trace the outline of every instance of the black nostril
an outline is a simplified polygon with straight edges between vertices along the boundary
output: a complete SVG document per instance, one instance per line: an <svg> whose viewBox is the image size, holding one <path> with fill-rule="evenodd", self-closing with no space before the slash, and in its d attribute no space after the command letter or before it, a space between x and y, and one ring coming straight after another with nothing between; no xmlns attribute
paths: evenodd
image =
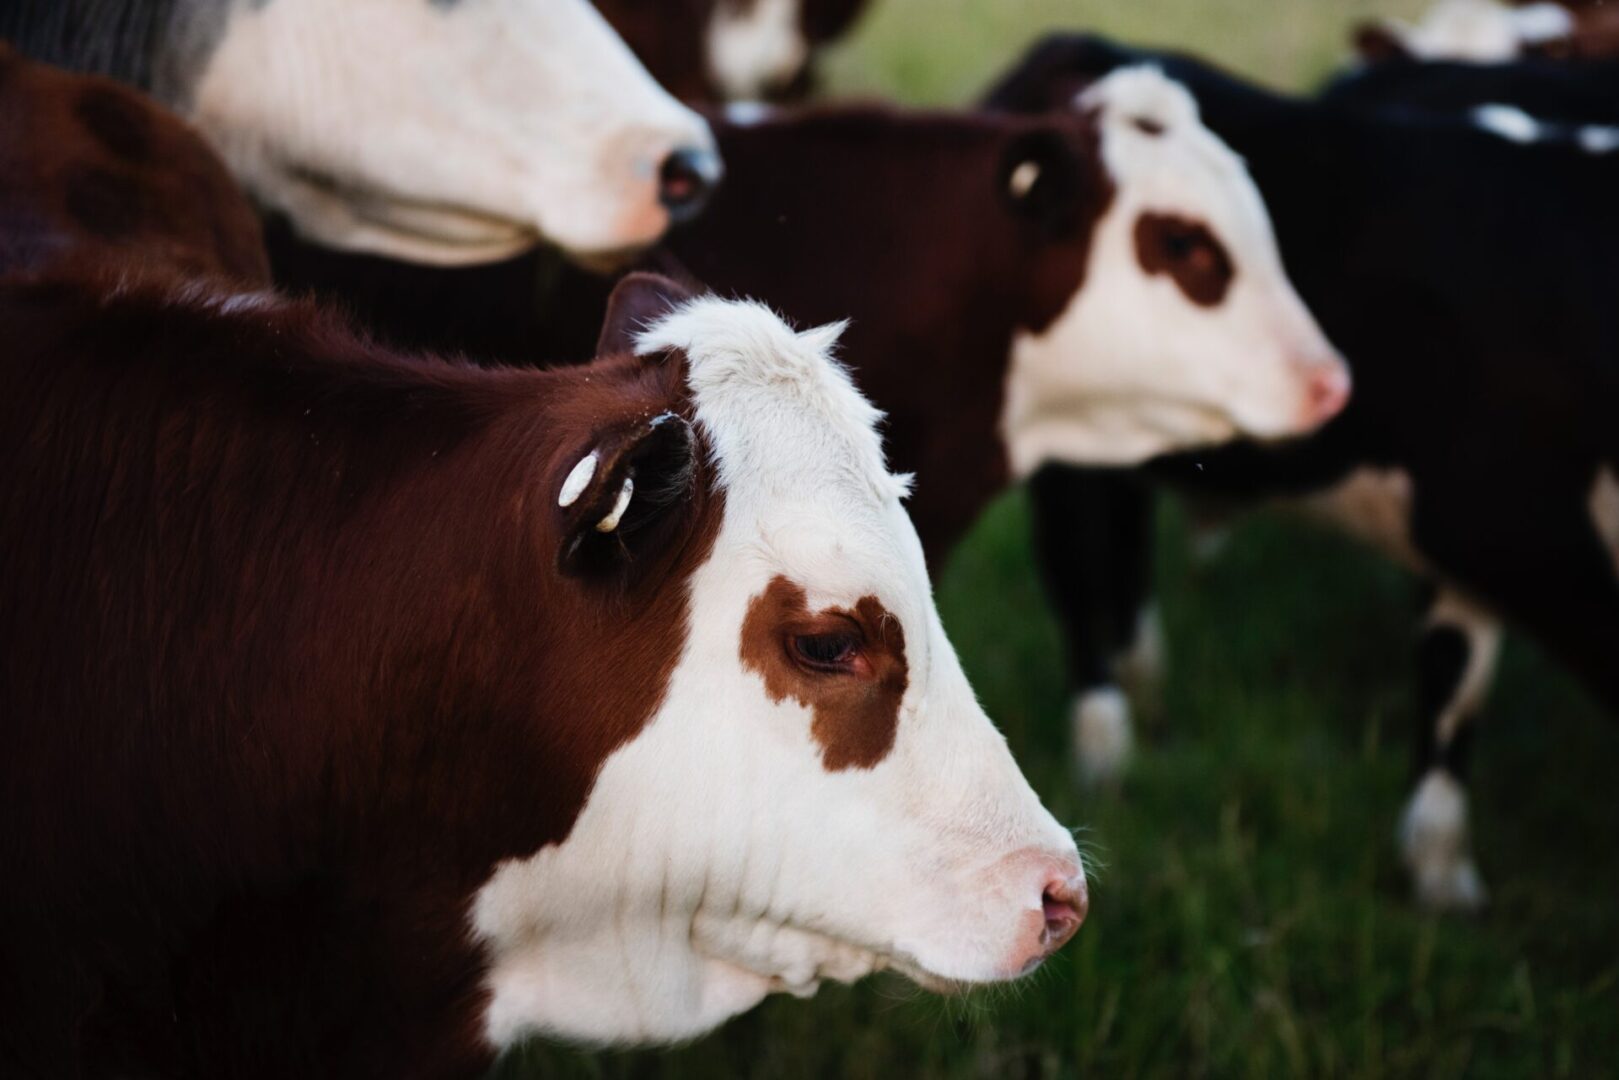
<svg viewBox="0 0 1619 1080"><path fill-rule="evenodd" d="M677 223L689 220L701 212L723 175L723 167L719 156L712 150L687 147L675 150L664 161L659 172L659 200L668 212L672 222Z"/></svg>

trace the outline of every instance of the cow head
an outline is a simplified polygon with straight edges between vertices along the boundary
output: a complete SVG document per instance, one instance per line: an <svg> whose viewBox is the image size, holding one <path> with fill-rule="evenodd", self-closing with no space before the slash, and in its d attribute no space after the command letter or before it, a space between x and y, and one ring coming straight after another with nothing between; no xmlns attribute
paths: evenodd
<svg viewBox="0 0 1619 1080"><path fill-rule="evenodd" d="M1349 391L1348 369L1317 326L1284 273L1266 209L1240 159L1202 124L1194 101L1185 89L1150 67L1114 71L1079 95L1073 119L1081 135L1063 142L1046 136L1012 148L1001 171L1011 206L1053 237L1032 260L1032 281L1073 280L1076 259L1084 268L1077 286L1056 315L1014 341L1002 426L1013 470L1024 476L1048 461L1133 463L1163 452L1245 436L1270 439L1307 433L1341 409Z"/></svg>
<svg viewBox="0 0 1619 1080"><path fill-rule="evenodd" d="M191 115L261 202L288 214L303 234L331 246L376 252L414 261L451 264L481 262L511 254L544 238L583 258L606 259L653 243L670 223L695 213L720 174L707 125L660 89L586 0L280 0L235 6L190 96Z"/></svg>
<svg viewBox="0 0 1619 1080"><path fill-rule="evenodd" d="M719 513L706 557L690 576L688 625L663 630L685 638L662 695L644 726L604 760L566 840L500 868L477 896L473 923L490 956L488 1034L500 1046L529 1031L600 1043L664 1041L695 1036L778 989L807 995L824 979L848 980L891 966L929 985L1002 981L1029 971L1073 933L1085 913L1085 883L1073 839L1042 807L971 691L935 612L918 540L901 503L908 483L885 468L874 411L830 356L838 326L795 333L762 306L707 298L667 300L661 279L640 276L619 287L603 344L684 373L686 403L641 421L641 435L607 434L556 467L548 497L569 522L559 554L582 590L622 570L623 551L602 540L628 524L641 497L634 465L640 454L666 479L684 471L667 463L689 445L691 479ZM690 500L662 498L672 514ZM692 439L656 435L689 427Z"/></svg>

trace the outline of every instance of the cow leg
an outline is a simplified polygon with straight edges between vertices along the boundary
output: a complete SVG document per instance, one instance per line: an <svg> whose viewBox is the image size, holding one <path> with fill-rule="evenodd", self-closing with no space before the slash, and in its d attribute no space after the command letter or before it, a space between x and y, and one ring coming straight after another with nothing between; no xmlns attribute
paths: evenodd
<svg viewBox="0 0 1619 1080"><path fill-rule="evenodd" d="M1477 910L1488 896L1471 854L1468 831L1468 795L1464 784L1472 723L1493 680L1501 642L1501 626L1495 618L1450 589L1443 588L1431 607L1418 649L1420 699L1416 787L1402 817L1399 835L1402 856L1411 874L1419 903L1436 910Z"/></svg>
<svg viewBox="0 0 1619 1080"><path fill-rule="evenodd" d="M1072 696L1069 713L1072 761L1077 779L1092 784L1115 780L1128 762L1133 744L1131 708L1123 683L1139 688L1158 679L1162 665L1162 643L1155 612L1149 602L1151 553L1151 495L1140 477L1125 473L1051 466L1036 474L1030 485L1036 555L1049 599L1062 630Z"/></svg>

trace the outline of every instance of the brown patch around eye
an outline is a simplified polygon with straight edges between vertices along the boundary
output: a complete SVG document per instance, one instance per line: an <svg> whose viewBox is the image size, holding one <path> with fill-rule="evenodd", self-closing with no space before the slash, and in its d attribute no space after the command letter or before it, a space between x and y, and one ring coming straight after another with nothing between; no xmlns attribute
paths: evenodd
<svg viewBox="0 0 1619 1080"><path fill-rule="evenodd" d="M739 655L744 667L762 676L769 697L778 703L789 696L814 711L811 735L821 749L823 767L830 771L874 767L890 753L896 738L900 707L909 680L901 625L874 596L861 597L853 609L830 609L815 614L808 610L804 588L778 574L751 602L742 626ZM807 672L790 658L788 640L795 633L814 632L831 620L859 629L862 655L870 673L857 675Z"/></svg>
<svg viewBox="0 0 1619 1080"><path fill-rule="evenodd" d="M1205 307L1214 307L1223 300L1235 275L1232 263L1223 245L1203 223L1173 215L1144 213L1135 221L1134 240L1138 262L1148 275L1168 273L1191 303Z"/></svg>

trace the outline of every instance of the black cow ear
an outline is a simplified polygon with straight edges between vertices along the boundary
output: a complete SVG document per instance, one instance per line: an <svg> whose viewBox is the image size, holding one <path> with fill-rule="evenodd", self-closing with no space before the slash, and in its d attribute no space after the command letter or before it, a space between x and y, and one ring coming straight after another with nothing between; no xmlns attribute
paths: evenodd
<svg viewBox="0 0 1619 1080"><path fill-rule="evenodd" d="M689 421L671 411L600 433L593 444L559 466L552 480L552 507L560 518L558 568L570 576L603 576L649 560L642 558L673 538L689 504L696 479L696 439Z"/></svg>
<svg viewBox="0 0 1619 1080"><path fill-rule="evenodd" d="M607 309L597 346L597 356L634 353L636 336L659 319L695 295L692 290L668 277L655 273L635 272L625 276L614 289L608 301Z"/></svg>
<svg viewBox="0 0 1619 1080"><path fill-rule="evenodd" d="M1356 26L1353 33L1353 43L1355 51L1363 61L1371 64L1413 59L1411 52L1392 27L1380 21L1365 21Z"/></svg>
<svg viewBox="0 0 1619 1080"><path fill-rule="evenodd" d="M1042 129L1025 133L1012 140L1005 152L997 175L1001 195L1014 214L1033 223L1047 233L1061 233L1079 219L1082 201L1085 197L1083 164L1074 145L1056 129Z"/></svg>

